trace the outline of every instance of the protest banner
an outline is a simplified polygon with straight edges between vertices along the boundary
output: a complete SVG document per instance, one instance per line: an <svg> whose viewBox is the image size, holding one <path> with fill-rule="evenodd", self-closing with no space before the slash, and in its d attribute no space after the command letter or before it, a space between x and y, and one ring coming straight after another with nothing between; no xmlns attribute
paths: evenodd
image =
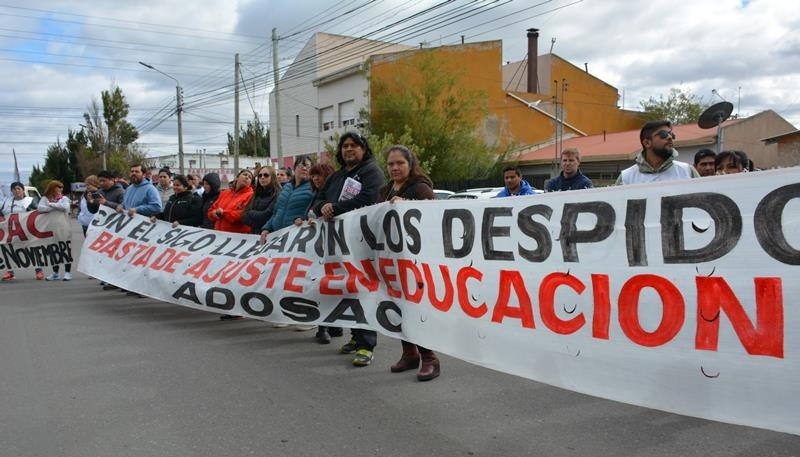
<svg viewBox="0 0 800 457"><path fill-rule="evenodd" d="M73 261L71 245L71 229L68 220L63 213L41 213L36 211L21 213L12 213L4 218L0 215L0 271L52 266Z"/></svg>
<svg viewBox="0 0 800 457"><path fill-rule="evenodd" d="M586 394L682 414L800 434L800 307L795 303L800 295L800 169L648 185L638 185L480 201L419 201L377 205L348 213L339 218L273 232L263 246L256 237L177 226L100 209L88 232L78 268L84 273L154 298L194 308L278 322L369 328L487 367Z"/></svg>

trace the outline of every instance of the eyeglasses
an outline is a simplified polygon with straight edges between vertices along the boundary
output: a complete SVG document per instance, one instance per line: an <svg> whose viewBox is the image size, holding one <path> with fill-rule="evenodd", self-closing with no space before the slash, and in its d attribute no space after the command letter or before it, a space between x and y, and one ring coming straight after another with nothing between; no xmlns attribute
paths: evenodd
<svg viewBox="0 0 800 457"><path fill-rule="evenodd" d="M658 136L659 138L664 140L670 137L674 140L676 137L675 133L671 130L662 130L660 131L655 133L654 136Z"/></svg>
<svg viewBox="0 0 800 457"><path fill-rule="evenodd" d="M270 176L269 173L261 173L256 176L260 177L268 177Z"/></svg>
<svg viewBox="0 0 800 457"><path fill-rule="evenodd" d="M312 165L309 163L301 163L295 166L297 167L294 168L310 168Z"/></svg>

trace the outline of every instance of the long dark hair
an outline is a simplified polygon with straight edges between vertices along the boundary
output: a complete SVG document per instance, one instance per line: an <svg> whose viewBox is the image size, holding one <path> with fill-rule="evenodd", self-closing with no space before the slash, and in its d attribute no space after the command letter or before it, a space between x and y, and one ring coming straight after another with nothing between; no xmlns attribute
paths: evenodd
<svg viewBox="0 0 800 457"><path fill-rule="evenodd" d="M344 168L345 164L342 153L342 149L344 141L349 138L364 149L364 155L362 161L374 155L365 137L356 132L351 131L343 134L340 138L337 147L336 161Z"/></svg>
<svg viewBox="0 0 800 457"><path fill-rule="evenodd" d="M409 171L408 182L413 182L423 178L430 182L431 180L420 166L418 158L414 152L404 145L397 144L391 146L384 151L384 160L388 161L388 156L391 152L396 151L401 153L409 164Z"/></svg>

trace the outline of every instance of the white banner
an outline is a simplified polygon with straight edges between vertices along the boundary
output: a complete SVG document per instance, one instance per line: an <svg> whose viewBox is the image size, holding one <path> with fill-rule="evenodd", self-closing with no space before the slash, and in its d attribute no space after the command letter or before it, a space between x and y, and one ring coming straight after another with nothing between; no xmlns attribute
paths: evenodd
<svg viewBox="0 0 800 457"><path fill-rule="evenodd" d="M151 297L195 308L279 322L371 328L484 366L575 391L632 404L704 418L800 434L800 280L800 168L657 184L606 188L493 200L419 201L377 205L349 213L331 222L294 227L273 233L263 246L257 236L223 233L133 218L102 208L88 232L79 267L81 272Z"/></svg>
<svg viewBox="0 0 800 457"><path fill-rule="evenodd" d="M12 213L4 218L0 215L0 271L21 269L33 267L45 267L72 262L71 235L71 228L68 220L63 212L55 212L41 213L37 211L22 213Z"/></svg>

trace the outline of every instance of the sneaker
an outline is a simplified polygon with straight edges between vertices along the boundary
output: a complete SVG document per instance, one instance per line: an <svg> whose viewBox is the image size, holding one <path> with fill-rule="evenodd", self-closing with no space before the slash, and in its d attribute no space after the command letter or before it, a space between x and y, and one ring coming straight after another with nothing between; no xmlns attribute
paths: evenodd
<svg viewBox="0 0 800 457"><path fill-rule="evenodd" d="M71 273L72 272L65 272L63 279L63 281L70 281L74 278L73 277Z"/></svg>
<svg viewBox="0 0 800 457"><path fill-rule="evenodd" d="M283 323L272 323L272 328L285 328L289 327L289 324Z"/></svg>
<svg viewBox="0 0 800 457"><path fill-rule="evenodd" d="M11 281L15 279L15 276L13 272L9 271L8 270L2 278L2 281Z"/></svg>
<svg viewBox="0 0 800 457"><path fill-rule="evenodd" d="M351 339L348 343L344 344L339 350L340 353L345 354L351 354L356 352L357 346L357 342L353 339Z"/></svg>
<svg viewBox="0 0 800 457"><path fill-rule="evenodd" d="M42 271L36 271L36 280L42 280L44 279L44 275Z"/></svg>
<svg viewBox="0 0 800 457"><path fill-rule="evenodd" d="M373 351L366 349L360 349L356 351L355 356L352 362L354 366L362 367L370 365L373 359Z"/></svg>
<svg viewBox="0 0 800 457"><path fill-rule="evenodd" d="M59 274L54 272L53 272L45 278L45 280L50 281L56 281L60 279Z"/></svg>
<svg viewBox="0 0 800 457"><path fill-rule="evenodd" d="M309 331L314 329L317 327L314 325L293 325L293 330L296 331L300 332L305 331Z"/></svg>

